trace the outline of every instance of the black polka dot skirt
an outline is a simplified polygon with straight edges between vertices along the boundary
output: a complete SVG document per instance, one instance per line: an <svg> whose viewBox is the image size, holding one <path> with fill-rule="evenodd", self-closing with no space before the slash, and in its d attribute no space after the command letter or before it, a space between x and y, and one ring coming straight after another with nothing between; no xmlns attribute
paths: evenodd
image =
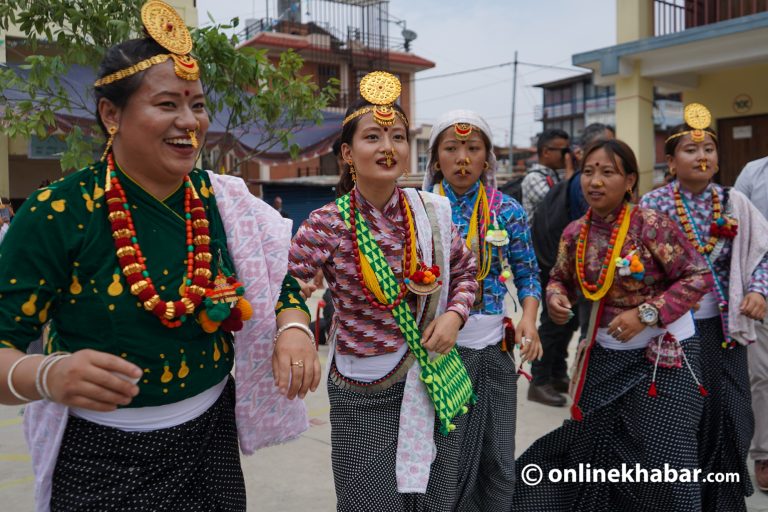
<svg viewBox="0 0 768 512"><path fill-rule="evenodd" d="M644 356L645 349L622 351L608 350L596 345L592 350L580 404L583 412L583 421L566 420L562 426L539 439L517 460L518 481L510 510L535 512L614 511L694 512L701 510L700 484L695 482L551 482L546 475L552 470L579 470L579 464L586 468L621 469L622 462L633 468L637 464L647 470L670 468L693 470L698 468L698 431L704 400L688 368L659 368L656 379L657 396L653 397L648 394L653 367ZM694 336L682 343L689 362L697 378L701 378L699 340ZM541 467L544 477L539 485L527 485L521 478L521 473L531 463Z"/></svg>
<svg viewBox="0 0 768 512"><path fill-rule="evenodd" d="M246 510L246 493L240 462L234 410L235 396L234 382L231 376L221 396L202 416L176 426L151 432L127 432L103 426L75 417L69 417L53 476L51 512L76 511L124 511L128 512L205 511L239 512Z"/></svg>
<svg viewBox="0 0 768 512"><path fill-rule="evenodd" d="M707 473L716 472L739 473L741 483L702 483L702 503L704 511L717 512L721 511L738 512L747 510L745 497L754 493L746 464L750 443L754 430L754 419L751 404L751 395L748 366L747 347L738 344L732 349L723 349L721 345L724 339L720 317L697 321L696 325L701 344L702 382L710 395L705 399L699 435L699 456L701 468Z"/></svg>
<svg viewBox="0 0 768 512"><path fill-rule="evenodd" d="M452 420L457 428L446 437L439 432L439 420L435 421L434 432L437 454L431 466L427 493L398 493L396 479L396 455L400 410L405 382L400 382L383 391L367 395L338 387L329 378L328 385L331 430L332 464L338 512L453 512L460 498L459 473L462 440L465 435L481 436L481 432L467 432L468 413ZM459 348L462 358L468 349ZM467 368L471 375L470 361Z"/></svg>
<svg viewBox="0 0 768 512"><path fill-rule="evenodd" d="M499 344L479 350L462 350L462 358L468 368L475 392L479 398L478 403L470 408L461 449L459 477L459 500L456 510L460 512L508 512L515 487L515 435L517 382L518 378L512 352L501 352Z"/></svg>

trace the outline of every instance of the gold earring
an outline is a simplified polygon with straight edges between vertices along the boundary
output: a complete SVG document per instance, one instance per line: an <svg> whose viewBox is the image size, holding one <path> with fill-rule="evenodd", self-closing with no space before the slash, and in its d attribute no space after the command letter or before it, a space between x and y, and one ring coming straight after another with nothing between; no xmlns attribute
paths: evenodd
<svg viewBox="0 0 768 512"><path fill-rule="evenodd" d="M483 169L485 171L487 171L490 167L490 166L487 160L484 162Z"/></svg>
<svg viewBox="0 0 768 512"><path fill-rule="evenodd" d="M356 173L356 169L353 163L350 161L349 163L348 161L349 170L353 183L356 183L357 178Z"/></svg>
<svg viewBox="0 0 768 512"><path fill-rule="evenodd" d="M410 175L409 169L405 168L403 171L403 177L404 179L408 179Z"/></svg>
<svg viewBox="0 0 768 512"><path fill-rule="evenodd" d="M433 167L435 171L441 171L440 165L439 162L436 162Z"/></svg>
<svg viewBox="0 0 768 512"><path fill-rule="evenodd" d="M101 162L105 161L106 157L110 150L112 146L114 137L119 129L115 126L111 126L107 128L109 136L106 142L105 149L102 155L100 160Z"/></svg>

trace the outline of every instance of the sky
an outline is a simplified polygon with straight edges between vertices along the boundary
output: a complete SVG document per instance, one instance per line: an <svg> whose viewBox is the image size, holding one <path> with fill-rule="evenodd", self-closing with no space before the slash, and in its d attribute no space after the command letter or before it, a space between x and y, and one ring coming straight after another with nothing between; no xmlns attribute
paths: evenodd
<svg viewBox="0 0 768 512"><path fill-rule="evenodd" d="M424 80L429 77L511 62L517 49L520 62L556 67L565 69L542 68L519 64L518 69L514 143L521 146L529 145L531 137L541 130L541 123L534 121L534 107L542 103L542 90L532 85L579 74L587 70L571 66L572 54L614 45L616 40L615 0L407 0L390 0L389 11L391 17L406 20L407 28L419 34L411 48L412 52L436 63L436 68L416 74L416 108L411 120L411 126L434 122L442 113L459 108L477 111L490 124L496 144L507 145L509 140L512 96L513 70L512 65L448 77ZM196 0L201 25L209 23L208 13L218 22L223 23L236 16L241 18L264 17L266 13L265 0ZM390 37L396 36L401 30L396 24L390 24Z"/></svg>

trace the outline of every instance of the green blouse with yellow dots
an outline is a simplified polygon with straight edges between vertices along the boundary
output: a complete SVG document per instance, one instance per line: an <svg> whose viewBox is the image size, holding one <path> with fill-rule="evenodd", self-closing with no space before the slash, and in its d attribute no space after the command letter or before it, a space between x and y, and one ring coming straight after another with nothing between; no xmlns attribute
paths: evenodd
<svg viewBox="0 0 768 512"><path fill-rule="evenodd" d="M158 406L189 398L219 383L232 369L234 357L232 334L221 330L210 334L205 332L194 318L188 318L179 328L167 328L132 295L118 265L104 195L106 164L97 163L34 193L21 207L0 247L0 347L26 351L30 343L40 338L47 323L51 329L44 341L44 351L48 353L60 350L70 352L88 348L115 354L141 367L145 372L139 382L140 392L128 407ZM164 200L156 199L118 168L118 175L130 205L136 233L150 276L163 300L177 300L186 270L184 191L182 186ZM222 223L208 174L195 169L189 175L206 209L211 233L212 272L215 276L221 264L227 272L233 268ZM308 313L297 282L286 274L278 302L277 312L287 309L300 309Z"/></svg>

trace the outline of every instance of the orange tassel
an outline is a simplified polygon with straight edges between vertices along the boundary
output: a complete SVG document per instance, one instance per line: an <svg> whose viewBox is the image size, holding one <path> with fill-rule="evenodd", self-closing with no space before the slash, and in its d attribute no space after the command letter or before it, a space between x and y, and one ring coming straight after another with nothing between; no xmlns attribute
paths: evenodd
<svg viewBox="0 0 768 512"><path fill-rule="evenodd" d="M657 392L656 383L652 381L648 390L648 396L652 397L656 397L657 396Z"/></svg>
<svg viewBox="0 0 768 512"><path fill-rule="evenodd" d="M198 320L203 330L207 333L213 333L217 331L220 324L219 322L212 321L208 316L206 310L202 310L198 315Z"/></svg>
<svg viewBox="0 0 768 512"><path fill-rule="evenodd" d="M246 321L250 319L253 314L253 310L251 304L245 298L241 297L240 298L237 303L237 307L241 312L241 320Z"/></svg>
<svg viewBox="0 0 768 512"><path fill-rule="evenodd" d="M699 392L703 397L707 397L709 394L707 390L702 386L704 385L699 384L698 388Z"/></svg>

